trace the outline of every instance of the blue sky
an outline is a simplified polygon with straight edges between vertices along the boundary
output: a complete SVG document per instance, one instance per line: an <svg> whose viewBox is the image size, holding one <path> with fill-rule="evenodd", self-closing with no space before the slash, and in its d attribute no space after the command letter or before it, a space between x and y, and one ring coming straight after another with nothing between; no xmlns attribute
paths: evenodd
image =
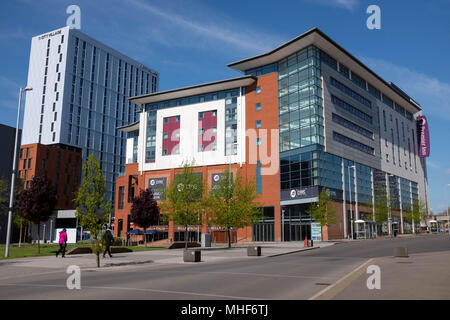
<svg viewBox="0 0 450 320"><path fill-rule="evenodd" d="M15 126L19 86L26 85L31 37L66 25L67 16L66 9L70 4L77 4L81 9L81 30L89 35L160 72L160 90L164 90L189 85L238 76L237 72L225 67L228 63L265 52L297 36L313 27L318 27L386 80L395 83L421 104L430 124L431 152L428 162L431 207L434 212L440 212L446 208L445 186L450 182L450 150L448 140L450 136L450 0L416 1L311 0L276 1L193 0L107 0L85 1L17 0L3 3L0 15L0 123ZM381 30L369 30L366 26L366 7L376 3L381 9ZM450 198L450 186L446 190Z"/></svg>

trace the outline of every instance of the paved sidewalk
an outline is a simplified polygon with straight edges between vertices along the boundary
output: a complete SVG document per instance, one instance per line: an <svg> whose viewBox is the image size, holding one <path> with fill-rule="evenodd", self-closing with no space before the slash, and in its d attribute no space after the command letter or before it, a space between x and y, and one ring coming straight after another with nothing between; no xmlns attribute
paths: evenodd
<svg viewBox="0 0 450 320"><path fill-rule="evenodd" d="M381 275L381 289L375 289L369 290L366 283L369 276L366 272L366 268L362 271L360 276L350 283L341 292L334 296L334 299L341 300L356 300L354 299L371 300L385 299L392 300L401 300L406 299L410 300L441 299L450 300L450 251L442 251L438 252L413 254L406 258L384 257L375 259L370 263L380 267Z"/></svg>
<svg viewBox="0 0 450 320"><path fill-rule="evenodd" d="M202 263L211 263L225 261L247 259L258 259L301 251L330 246L335 242L316 242L313 247L304 247L303 243L298 242L296 243L259 243L255 244L262 247L262 257L247 257L247 244L239 244L231 249L218 247L204 248L194 248L202 250ZM0 261L0 279L9 273L14 273L14 267L19 267L38 268L42 270L49 269L56 269L65 268L71 265L76 265L82 268L96 268L96 258L94 254L81 254L77 255L68 255L64 258L51 256L10 259ZM100 256L100 263L102 267L110 267L132 265L153 264L157 263L162 264L190 264L183 262L183 249L168 249L164 250L145 251L114 254L112 258Z"/></svg>

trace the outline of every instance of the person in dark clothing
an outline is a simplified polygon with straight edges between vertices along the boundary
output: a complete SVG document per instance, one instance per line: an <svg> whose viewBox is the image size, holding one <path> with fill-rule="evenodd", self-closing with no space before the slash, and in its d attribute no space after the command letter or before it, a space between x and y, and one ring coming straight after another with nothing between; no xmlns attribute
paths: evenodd
<svg viewBox="0 0 450 320"><path fill-rule="evenodd" d="M105 245L105 250L103 254L103 258L105 258L105 254L108 253L110 258L111 257L112 257L110 250L110 246L113 244L114 240L114 238L112 234L110 229L107 229L107 230L104 235Z"/></svg>

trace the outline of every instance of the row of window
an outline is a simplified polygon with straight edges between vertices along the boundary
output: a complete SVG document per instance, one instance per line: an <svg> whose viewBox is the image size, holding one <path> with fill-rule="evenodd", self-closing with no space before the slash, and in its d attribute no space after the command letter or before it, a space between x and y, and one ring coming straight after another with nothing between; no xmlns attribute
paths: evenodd
<svg viewBox="0 0 450 320"><path fill-rule="evenodd" d="M367 137L371 139L373 139L373 132L370 131L346 119L334 113L332 113L332 120L337 123L351 130Z"/></svg>
<svg viewBox="0 0 450 320"><path fill-rule="evenodd" d="M331 97L331 102L356 116L361 119L371 124L372 124L372 116L371 116L346 102L340 99L333 95Z"/></svg>
<svg viewBox="0 0 450 320"><path fill-rule="evenodd" d="M361 143L355 140L340 134L336 132L333 132L333 136L334 140L346 145L364 152L373 155L374 153L374 148L371 147Z"/></svg>
<svg viewBox="0 0 450 320"><path fill-rule="evenodd" d="M343 84L332 77L330 77L330 80L331 84L343 92L367 107L371 108L371 101L365 98L348 87Z"/></svg>

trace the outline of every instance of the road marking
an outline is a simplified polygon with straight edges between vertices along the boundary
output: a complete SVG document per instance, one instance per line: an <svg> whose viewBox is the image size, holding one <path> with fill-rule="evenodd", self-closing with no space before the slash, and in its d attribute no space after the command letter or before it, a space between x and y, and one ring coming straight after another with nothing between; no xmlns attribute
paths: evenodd
<svg viewBox="0 0 450 320"><path fill-rule="evenodd" d="M308 299L309 300L330 300L334 298L338 294L342 291L363 274L368 266L374 263L376 259L373 258L368 260L358 267L342 278L330 286L322 290Z"/></svg>
<svg viewBox="0 0 450 320"><path fill-rule="evenodd" d="M211 294L191 292L164 290L144 288L139 288L117 287L109 287L87 286L83 286L82 284L81 288L84 289L114 290L139 291L153 292L162 293L172 294L187 295L191 295L209 297L215 297L224 299L224 298L228 299L249 300L262 300L264 299L251 297L232 296L216 294ZM65 286L57 285L44 285L22 284L0 284L0 286L11 286L34 287L49 287L65 289L67 288Z"/></svg>

